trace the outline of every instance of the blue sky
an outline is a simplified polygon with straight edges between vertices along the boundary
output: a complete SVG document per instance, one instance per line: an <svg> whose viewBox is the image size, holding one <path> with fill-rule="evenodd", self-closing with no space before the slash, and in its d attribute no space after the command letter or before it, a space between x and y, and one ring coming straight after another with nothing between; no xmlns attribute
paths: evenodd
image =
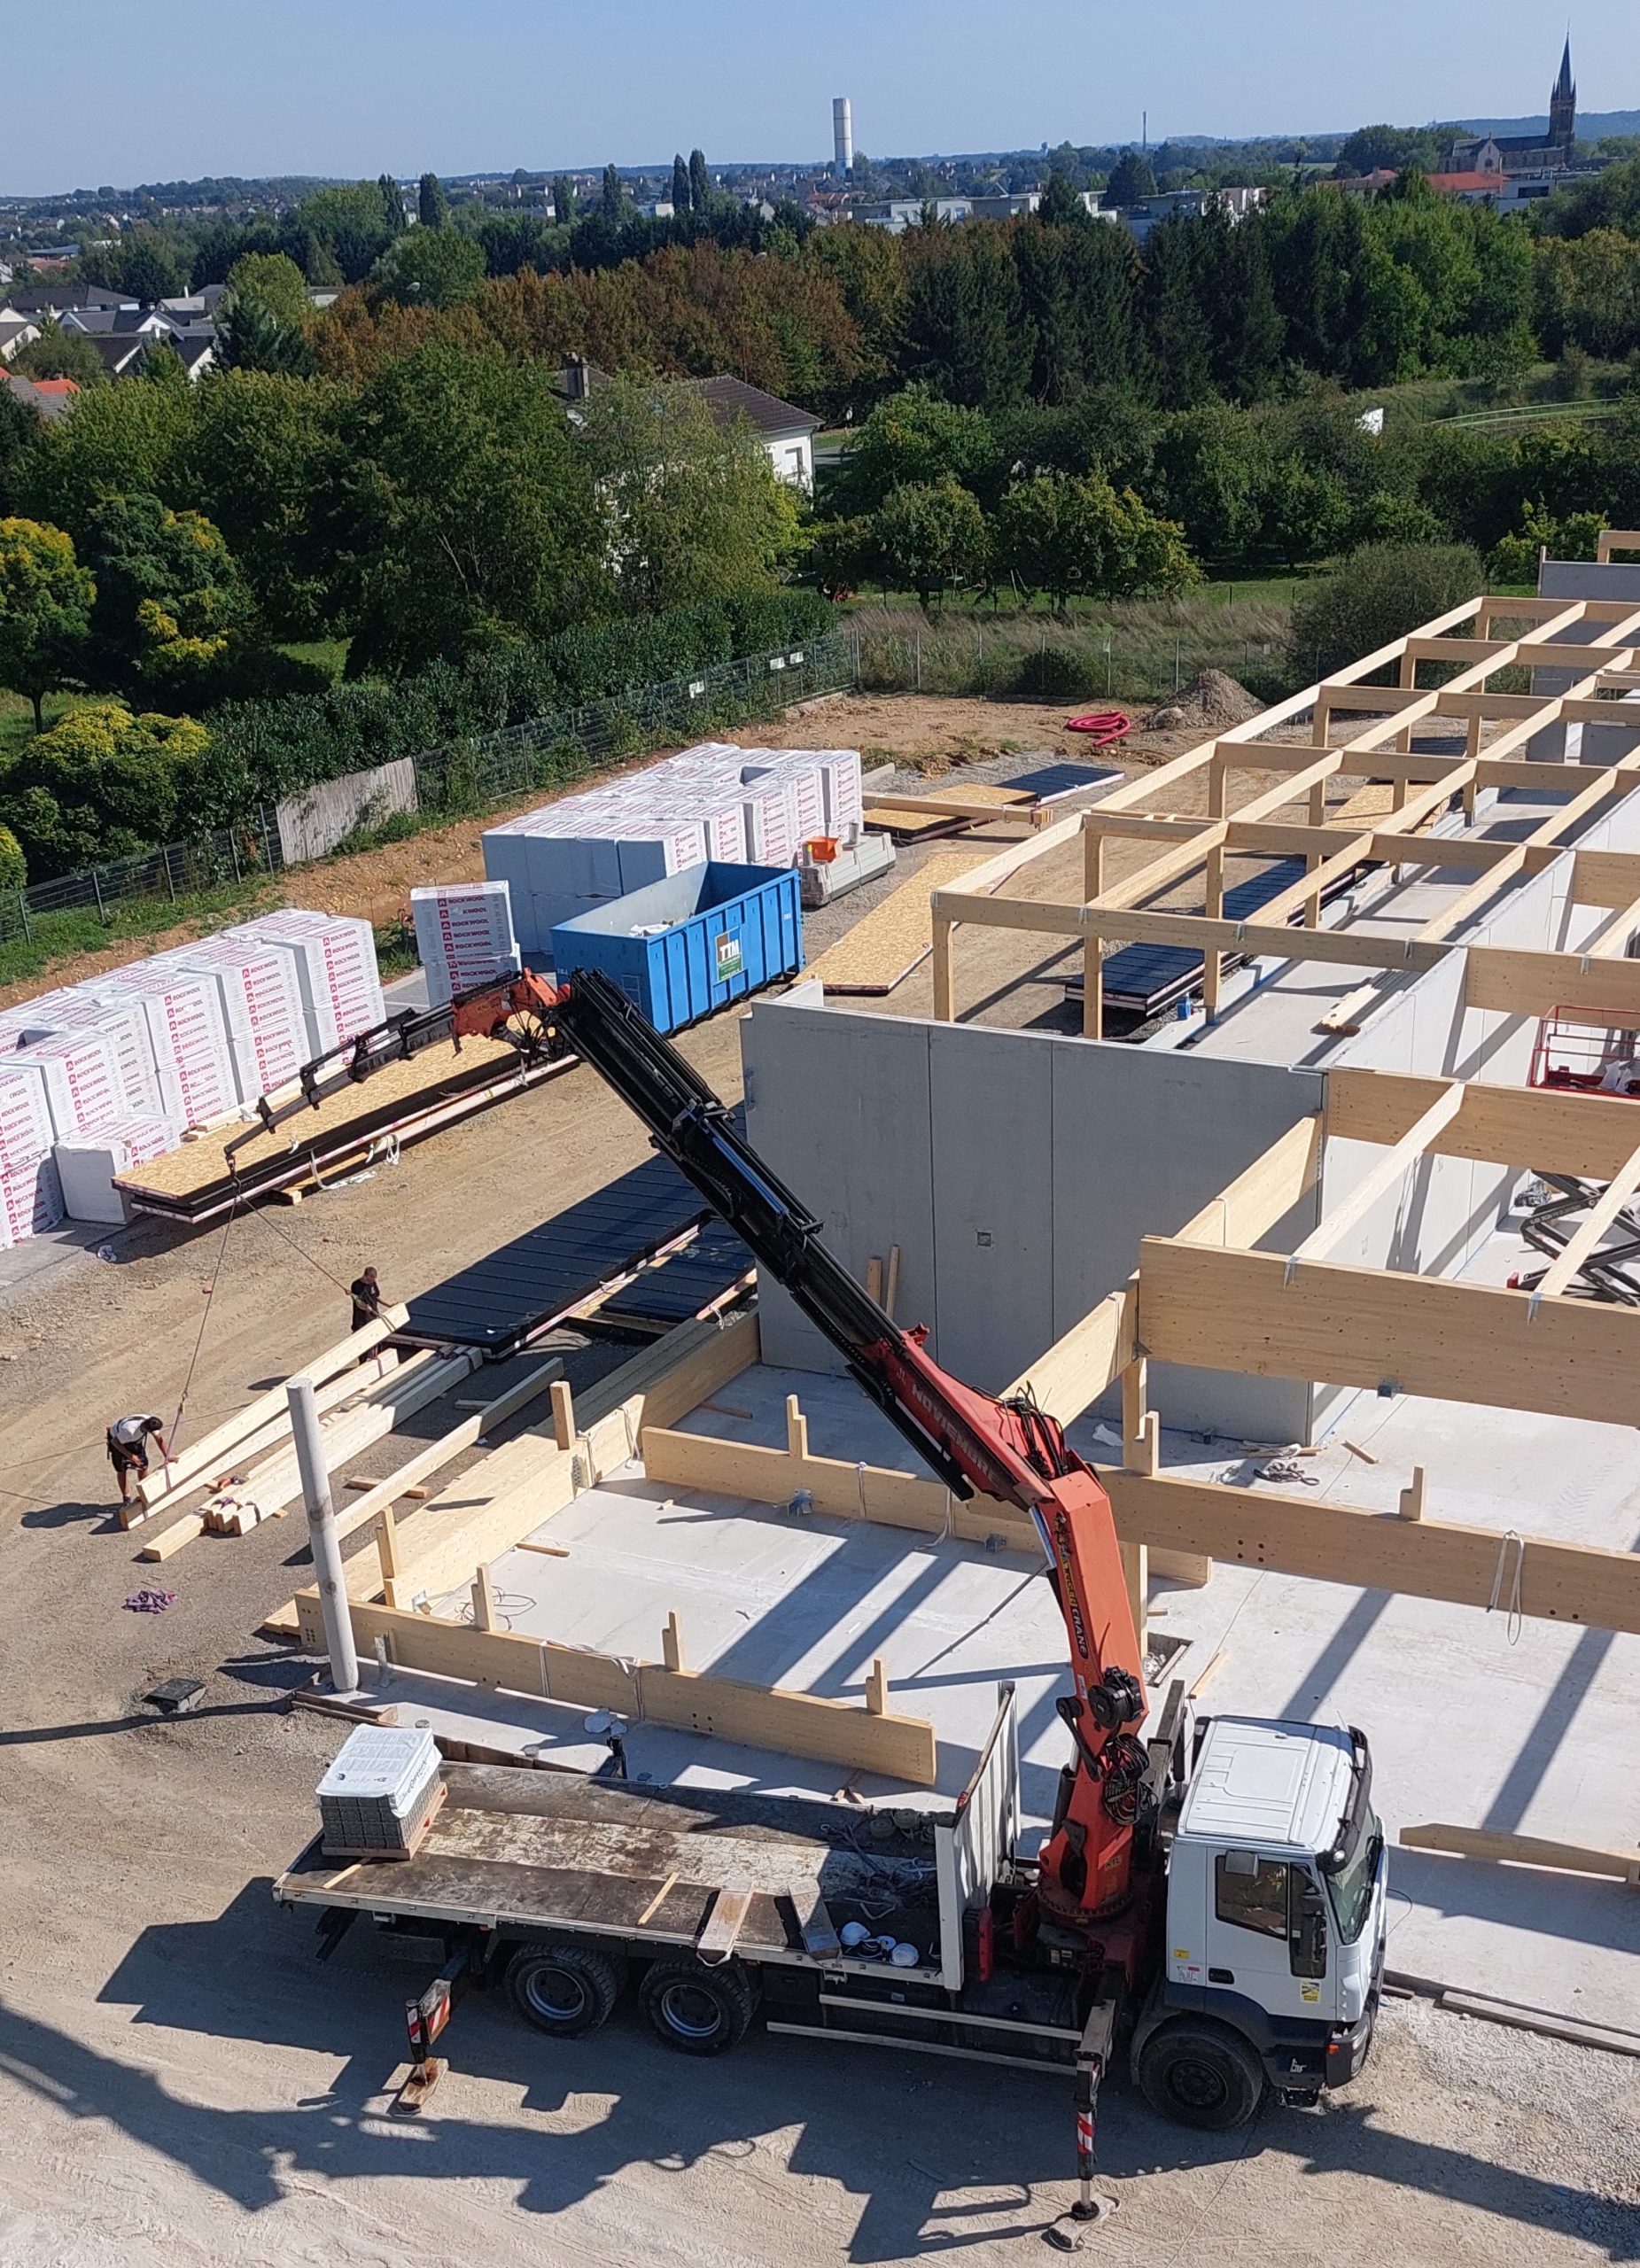
<svg viewBox="0 0 1640 2268"><path fill-rule="evenodd" d="M699 143L715 160L828 154L831 95L851 95L858 145L874 155L1137 138L1147 107L1153 140L1183 130L1231 135L1338 128L1369 120L1524 113L1543 109L1566 26L1564 15L1517 0L54 0L30 8L5 10L6 133L0 152L0 189L26 192L222 174L409 172L650 161ZM1633 0L1580 0L1571 29L1582 105L1600 111L1640 105Z"/></svg>

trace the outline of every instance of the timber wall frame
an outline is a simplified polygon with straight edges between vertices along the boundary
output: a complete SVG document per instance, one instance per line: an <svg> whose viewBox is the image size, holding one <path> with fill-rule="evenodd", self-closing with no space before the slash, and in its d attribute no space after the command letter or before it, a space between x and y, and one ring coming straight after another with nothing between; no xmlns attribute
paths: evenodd
<svg viewBox="0 0 1640 2268"><path fill-rule="evenodd" d="M1203 954L1203 1001L1209 1019L1218 1014L1224 953L1338 963L1381 975L1424 972L1461 947L1450 936L1504 885L1561 857L1563 838L1597 809L1640 788L1640 746L1612 765L1537 765L1526 751L1540 735L1568 726L1610 725L1640 735L1640 714L1621 698L1640 685L1640 609L1618 600L1512 599L1481 594L1284 702L1120 787L1092 811L1072 815L1010 847L932 898L934 1017L955 1020L954 933L962 924L1045 935L1084 945L1084 1036L1102 1036L1104 953L1131 941L1191 947ZM1409 939L1388 939L1320 928L1322 891L1333 881L1372 866L1471 870L1472 884ZM1469 1004L1538 1015L1564 1002L1623 1008L1612 1021L1640 1023L1640 985L1605 975L1604 994L1585 1002L1575 986L1584 956L1502 952L1477 945L1466 954ZM1433 837L1419 832L1460 798L1470 817L1480 792L1530 784L1569 796L1523 843ZM1305 877L1260 909L1256 922L1224 920L1224 860L1232 855L1304 858ZM999 895L1049 854L1080 839L1084 852L1083 897L1075 903ZM1393 809L1370 822L1325 821L1327 783L1341 777L1391 780ZM1462 720L1466 749L1461 758L1411 751L1411 733L1420 722ZM1491 680L1520 666L1566 672L1571 684L1556 695L1495 691ZM1107 886L1104 845L1115 839L1155 844L1154 854L1135 872ZM1205 907L1200 914L1158 911L1148 901L1200 874ZM1208 814L1178 815L1165 809L1170 790L1205 777ZM1237 802L1239 774L1278 773L1277 783ZM1640 921L1640 869L1627 898L1596 898ZM1371 981L1328 1020L1342 1030L1372 990ZM1267 742L1261 735L1309 718L1310 740ZM1373 721L1333 742L1334 718L1367 716ZM1425 667L1452 672L1438 687L1418 685ZM1495 620L1525 626L1526 634L1491 636ZM1398 683L1370 686L1364 680L1393 668Z"/></svg>

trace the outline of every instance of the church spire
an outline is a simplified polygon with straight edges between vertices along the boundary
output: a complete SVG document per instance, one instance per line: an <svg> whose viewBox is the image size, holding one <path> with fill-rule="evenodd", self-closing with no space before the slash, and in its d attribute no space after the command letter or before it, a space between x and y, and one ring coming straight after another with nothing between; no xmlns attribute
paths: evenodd
<svg viewBox="0 0 1640 2268"><path fill-rule="evenodd" d="M1563 148L1569 157L1575 137L1576 90L1573 77L1568 31L1558 78L1550 100L1550 142Z"/></svg>

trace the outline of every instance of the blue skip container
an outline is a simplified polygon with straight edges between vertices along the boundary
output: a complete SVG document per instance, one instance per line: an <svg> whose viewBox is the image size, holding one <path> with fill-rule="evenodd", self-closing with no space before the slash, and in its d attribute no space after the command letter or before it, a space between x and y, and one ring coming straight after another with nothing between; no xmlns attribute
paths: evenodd
<svg viewBox="0 0 1640 2268"><path fill-rule="evenodd" d="M615 981L658 1030L670 1033L690 1024L804 966L799 880L797 871L711 862L692 866L554 927L551 934L554 972L562 983L580 969L596 968Z"/></svg>

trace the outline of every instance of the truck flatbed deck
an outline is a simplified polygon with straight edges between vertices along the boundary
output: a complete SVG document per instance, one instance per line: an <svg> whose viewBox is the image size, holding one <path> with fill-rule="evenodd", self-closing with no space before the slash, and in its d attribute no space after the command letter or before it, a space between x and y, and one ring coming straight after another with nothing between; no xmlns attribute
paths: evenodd
<svg viewBox="0 0 1640 2268"><path fill-rule="evenodd" d="M280 1902L508 1930L630 1939L691 1948L699 1942L721 1897L750 1896L733 1943L745 1958L807 1964L803 1920L821 1904L838 1925L870 1908L872 1924L905 1932L924 1956L916 1968L894 1969L896 1981L938 1983L933 1813L901 1828L889 1813L851 1813L833 1804L728 1790L644 1787L544 1770L446 1763L447 1801L416 1857L387 1865L329 1860L318 1837L274 1885ZM926 1868L926 1897L910 1900L891 1893L890 1877ZM826 1968L882 1977L883 1965L830 1953Z"/></svg>

